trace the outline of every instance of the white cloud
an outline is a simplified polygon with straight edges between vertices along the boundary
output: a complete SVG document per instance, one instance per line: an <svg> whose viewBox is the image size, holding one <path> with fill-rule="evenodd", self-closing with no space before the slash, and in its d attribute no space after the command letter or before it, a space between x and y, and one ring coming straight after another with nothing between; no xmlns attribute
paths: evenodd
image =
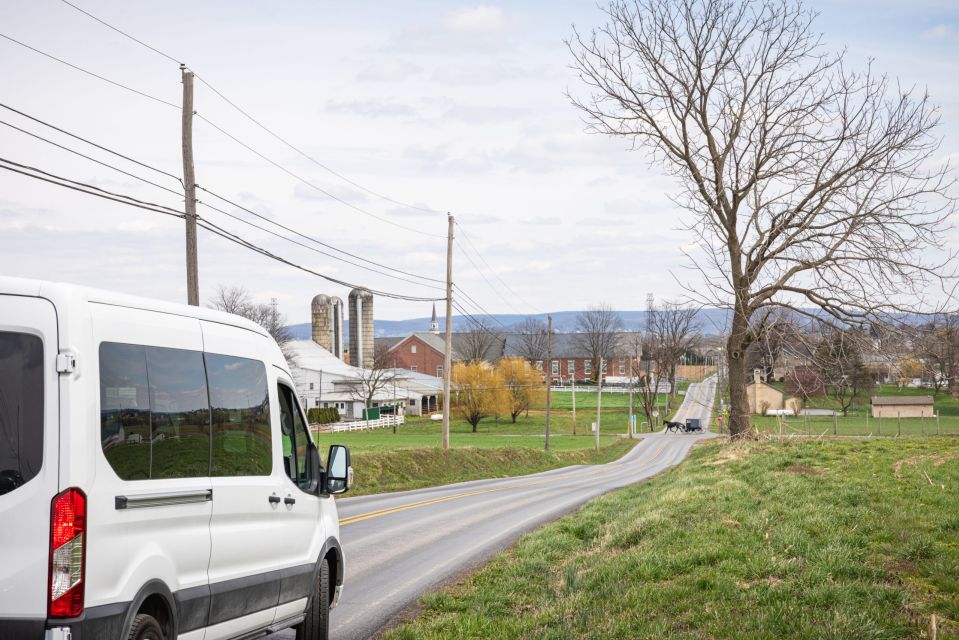
<svg viewBox="0 0 959 640"><path fill-rule="evenodd" d="M924 32L922 37L932 40L955 40L959 39L959 29L952 25L948 24L940 24Z"/></svg>
<svg viewBox="0 0 959 640"><path fill-rule="evenodd" d="M466 8L453 11L447 14L444 23L447 28L453 31L472 33L494 33L503 30L505 26L505 16L499 7L488 5L479 5L472 8Z"/></svg>
<svg viewBox="0 0 959 640"><path fill-rule="evenodd" d="M357 75L357 80L361 82L399 82L416 77L423 69L417 65L409 62L394 60L389 60L368 66L360 71Z"/></svg>

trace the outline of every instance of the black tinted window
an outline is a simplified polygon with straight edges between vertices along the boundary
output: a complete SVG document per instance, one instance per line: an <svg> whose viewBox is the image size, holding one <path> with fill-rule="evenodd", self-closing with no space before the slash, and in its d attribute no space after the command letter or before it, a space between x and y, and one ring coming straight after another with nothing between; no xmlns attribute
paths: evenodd
<svg viewBox="0 0 959 640"><path fill-rule="evenodd" d="M272 471L272 442L267 378L264 364L259 361L229 356L205 354L210 393L213 425L211 476L242 476L269 475Z"/></svg>
<svg viewBox="0 0 959 640"><path fill-rule="evenodd" d="M202 352L154 347L146 347L152 421L152 445L151 478L171 478L200 477L209 475L210 461L210 413L203 357Z"/></svg>
<svg viewBox="0 0 959 640"><path fill-rule="evenodd" d="M44 424L43 419L44 398L43 385L43 344L39 337L20 333L0 332L0 495L10 492L35 477L41 468Z"/></svg>
<svg viewBox="0 0 959 640"><path fill-rule="evenodd" d="M301 487L305 489L309 487L312 480L308 457L310 441L306 425L296 404L295 396L289 388L283 385L278 385L278 393L280 404L280 411L285 471L289 477Z"/></svg>
<svg viewBox="0 0 959 640"><path fill-rule="evenodd" d="M126 480L150 479L151 442L150 403L145 350L144 346L110 343L102 343L100 350L101 445L107 459L119 477Z"/></svg>
<svg viewBox="0 0 959 640"><path fill-rule="evenodd" d="M202 352L112 343L102 343L100 349L101 423L101 443L107 459L119 477L128 480L209 476L210 459L210 416L203 357Z"/></svg>

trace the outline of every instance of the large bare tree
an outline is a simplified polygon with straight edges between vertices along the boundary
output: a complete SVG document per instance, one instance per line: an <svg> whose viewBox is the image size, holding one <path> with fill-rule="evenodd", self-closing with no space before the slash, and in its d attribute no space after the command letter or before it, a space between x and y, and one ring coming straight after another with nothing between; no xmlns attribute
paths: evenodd
<svg viewBox="0 0 959 640"><path fill-rule="evenodd" d="M495 345L504 338L492 330L489 324L483 320L471 320L467 331L455 336L454 351L459 359L467 363L472 363L486 361L494 351Z"/></svg>
<svg viewBox="0 0 959 640"><path fill-rule="evenodd" d="M547 356L547 345L548 341L547 324L535 318L528 317L516 326L518 342L517 355L532 364L538 361L545 361Z"/></svg>
<svg viewBox="0 0 959 640"><path fill-rule="evenodd" d="M591 360L592 375L597 381L602 373L602 362L611 360L617 351L618 343L618 334L623 328L623 323L621 317L612 306L602 303L591 307L577 315L575 325L576 333L574 340L579 349Z"/></svg>
<svg viewBox="0 0 959 640"><path fill-rule="evenodd" d="M225 286L221 284L217 286L215 294L209 301L209 306L218 310L238 315L258 324L269 332L280 347L288 363L294 364L294 355L288 348L288 343L294 338L289 329L286 317L278 311L276 302L266 303L257 302L247 290L240 286Z"/></svg>
<svg viewBox="0 0 959 640"><path fill-rule="evenodd" d="M591 131L621 137L647 150L681 186L674 200L688 212L684 224L697 235L698 249L688 254L704 280L688 289L702 303L732 310L727 352L732 435L749 433L745 352L775 307L829 319L836 324L865 322L872 316L913 307L934 284L943 285L950 256L944 256L944 230L955 207L953 175L947 166L935 162L939 113L927 96L892 83L869 66L860 71L850 69L844 54L827 52L814 26L815 14L798 0L613 0L605 9L605 24L587 34L575 30L569 44L576 68L590 95L570 98L586 115Z"/></svg>
<svg viewBox="0 0 959 640"><path fill-rule="evenodd" d="M645 322L649 338L653 344L653 352L660 376L665 376L671 386L668 394L667 411L672 408L672 404L676 396L676 371L684 355L701 341L698 319L699 308L691 306L683 306L677 303L666 302L648 309Z"/></svg>
<svg viewBox="0 0 959 640"><path fill-rule="evenodd" d="M374 346L374 360L361 370L357 381L350 388L350 394L354 399L364 402L364 406L369 410L377 394L396 384L398 378L395 366L395 357L384 343Z"/></svg>

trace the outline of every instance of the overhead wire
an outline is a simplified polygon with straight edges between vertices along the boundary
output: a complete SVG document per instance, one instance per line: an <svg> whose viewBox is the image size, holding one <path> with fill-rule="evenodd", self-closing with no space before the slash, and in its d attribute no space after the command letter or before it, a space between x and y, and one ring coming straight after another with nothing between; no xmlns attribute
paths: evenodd
<svg viewBox="0 0 959 640"><path fill-rule="evenodd" d="M204 187L197 184L197 188L229 204L283 229L310 241L361 261L398 273L438 283L445 281L411 273L372 261L301 233L289 227L268 218ZM148 179L105 162L0 119L1 124L75 155L115 171L183 198L183 193L161 185ZM31 120L136 164L175 178L173 174L151 166L108 148L4 104L0 103L0 106ZM317 252L348 264L390 277L397 277L340 257L319 251ZM207 203L200 204L231 217L236 217ZM279 234L257 227L280 238L305 246ZM422 286L431 286L421 283L414 282L401 278L396 278ZM236 219L243 221L241 217Z"/></svg>
<svg viewBox="0 0 959 640"><path fill-rule="evenodd" d="M532 309L533 307L524 299L515 292L499 275L488 263L482 253L478 250L467 232L460 222L454 219L454 223L462 232L463 237L469 245L491 273L496 277L506 290L516 298L522 301L528 307Z"/></svg>
<svg viewBox="0 0 959 640"><path fill-rule="evenodd" d="M0 157L0 168L49 183L138 208L179 218L185 218L185 213L159 204L141 200L127 195L109 191L93 185L48 172L38 168ZM197 225L212 233L269 258L334 283L350 288L360 288L360 286L322 273L296 263L255 244L197 215ZM433 302L445 299L437 297L431 298L419 296L411 296L362 287L382 297L419 302Z"/></svg>
<svg viewBox="0 0 959 640"><path fill-rule="evenodd" d="M131 87L117 81L111 79L69 62L51 54L34 47L5 34L0 33L0 37L50 59L114 86L176 109L181 110L180 106L166 100Z"/></svg>

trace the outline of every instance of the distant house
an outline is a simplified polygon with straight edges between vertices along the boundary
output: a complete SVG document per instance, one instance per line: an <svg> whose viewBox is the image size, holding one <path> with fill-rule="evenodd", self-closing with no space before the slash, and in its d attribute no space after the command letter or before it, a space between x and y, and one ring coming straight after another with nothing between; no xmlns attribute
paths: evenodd
<svg viewBox="0 0 959 640"><path fill-rule="evenodd" d="M808 365L797 365L788 371L784 377L784 383L785 391L788 395L808 398L826 396L826 387L820 369L816 367Z"/></svg>
<svg viewBox="0 0 959 640"><path fill-rule="evenodd" d="M880 418L896 418L935 417L934 400L932 396L875 396L871 398L872 417Z"/></svg>
<svg viewBox="0 0 959 640"><path fill-rule="evenodd" d="M761 369L754 370L754 381L746 386L750 414L764 414L769 410L781 410L785 408L785 400L783 392L769 385L762 381Z"/></svg>

